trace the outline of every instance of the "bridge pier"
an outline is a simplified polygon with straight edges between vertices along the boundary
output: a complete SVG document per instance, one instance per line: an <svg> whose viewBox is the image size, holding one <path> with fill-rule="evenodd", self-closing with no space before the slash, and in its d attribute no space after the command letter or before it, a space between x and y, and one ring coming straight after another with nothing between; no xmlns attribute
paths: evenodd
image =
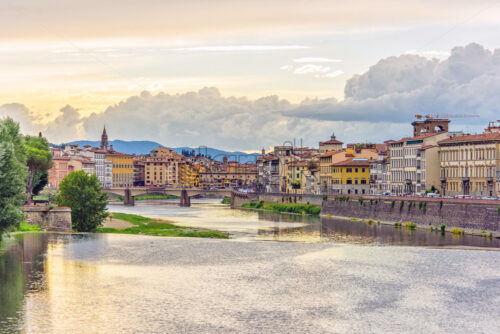
<svg viewBox="0 0 500 334"><path fill-rule="evenodd" d="M186 189L182 189L181 191L180 202L180 206L183 207L190 207L190 198Z"/></svg>
<svg viewBox="0 0 500 334"><path fill-rule="evenodd" d="M130 189L128 188L127 187L124 191L124 205L130 206L134 206L135 205L135 201L134 197L133 197Z"/></svg>

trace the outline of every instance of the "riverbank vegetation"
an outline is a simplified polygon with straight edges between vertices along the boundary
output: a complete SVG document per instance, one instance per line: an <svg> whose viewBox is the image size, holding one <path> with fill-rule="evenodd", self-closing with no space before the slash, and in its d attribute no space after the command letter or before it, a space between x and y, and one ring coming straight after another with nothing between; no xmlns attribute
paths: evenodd
<svg viewBox="0 0 500 334"><path fill-rule="evenodd" d="M260 209L267 210L280 213L291 213L300 214L319 215L321 212L321 207L308 204L288 203L289 204L279 203L273 203L261 201L253 201L242 205L243 208L254 209Z"/></svg>
<svg viewBox="0 0 500 334"><path fill-rule="evenodd" d="M175 225L167 222L136 215L121 213L113 213L112 215L113 219L119 219L133 224L135 226L123 229L107 228L100 227L96 229L97 233L135 234L149 235L154 236L181 237L215 238L222 239L229 239L229 234L213 230L203 230L180 226Z"/></svg>
<svg viewBox="0 0 500 334"><path fill-rule="evenodd" d="M224 197L221 202L223 204L229 204L227 205L231 204L231 198L229 197Z"/></svg>
<svg viewBox="0 0 500 334"><path fill-rule="evenodd" d="M178 199L181 197L174 195L165 195L160 194L156 195L139 195L134 197L135 202L136 201L147 200L163 200L174 199ZM114 198L121 201L125 200L123 196L118 196Z"/></svg>

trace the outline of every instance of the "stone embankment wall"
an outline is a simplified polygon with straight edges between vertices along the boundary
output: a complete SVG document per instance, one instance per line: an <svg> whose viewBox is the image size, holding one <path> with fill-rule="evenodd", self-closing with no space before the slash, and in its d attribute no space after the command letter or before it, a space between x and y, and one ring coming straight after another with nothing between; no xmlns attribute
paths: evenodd
<svg viewBox="0 0 500 334"><path fill-rule="evenodd" d="M286 203L295 203L316 205L320 206L322 205L323 197L320 195L301 195L273 193L245 193L233 192L231 199L231 208L239 208L244 204L256 200L261 200L265 202Z"/></svg>
<svg viewBox="0 0 500 334"><path fill-rule="evenodd" d="M30 207L24 207L23 211L27 215L27 219L28 223L35 224L47 231L72 232L71 208L66 207L55 207L50 210L45 206L32 206Z"/></svg>
<svg viewBox="0 0 500 334"><path fill-rule="evenodd" d="M497 201L491 201L491 203L474 203L474 201L450 201L428 200L424 199L418 200L408 200L403 198L399 198L390 200L386 199L376 199L364 198L361 203L357 198L352 198L348 201L343 201L331 199L323 203L322 214L330 214L334 216L339 216L379 220L394 222L400 221L426 225L431 224L437 226L444 224L448 227L457 227L476 230L486 230L500 232L500 216L498 212L498 205Z"/></svg>
<svg viewBox="0 0 500 334"><path fill-rule="evenodd" d="M322 206L322 214L326 215L379 220L391 222L412 222L417 224L438 226L444 224L448 227L458 227L468 229L500 232L500 218L499 209L500 201L449 199L415 198L365 196L360 204L359 197L351 196L348 201L341 201L330 196L327 201L323 201L323 195L299 195L272 193L233 193L231 208L239 208L244 204L254 200L261 200L267 202L286 202L292 200L297 196L297 203L317 205Z"/></svg>

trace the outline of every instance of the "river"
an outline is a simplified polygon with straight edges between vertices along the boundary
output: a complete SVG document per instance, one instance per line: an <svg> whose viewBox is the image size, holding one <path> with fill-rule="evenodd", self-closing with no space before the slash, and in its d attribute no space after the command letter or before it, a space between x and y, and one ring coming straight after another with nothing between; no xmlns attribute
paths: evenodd
<svg viewBox="0 0 500 334"><path fill-rule="evenodd" d="M179 208L170 203L140 203L134 207L110 206L111 210L169 219L181 225L220 229L231 233L231 240L155 237L135 235L55 234L47 233L19 234L6 237L0 249L0 333L170 333L186 332L233 333L277 332L298 333L497 333L500 326L500 252L494 248L496 241L478 237L457 237L421 230L411 232L389 226L331 219L318 219L232 210L213 201L201 201L188 208Z"/></svg>

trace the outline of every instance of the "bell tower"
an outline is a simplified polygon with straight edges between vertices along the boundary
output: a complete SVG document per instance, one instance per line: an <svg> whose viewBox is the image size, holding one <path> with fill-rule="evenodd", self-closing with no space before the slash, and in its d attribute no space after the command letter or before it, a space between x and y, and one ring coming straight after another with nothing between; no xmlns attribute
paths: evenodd
<svg viewBox="0 0 500 334"><path fill-rule="evenodd" d="M100 148L103 150L107 150L108 148L108 137L107 135L105 125L101 136L101 141Z"/></svg>

